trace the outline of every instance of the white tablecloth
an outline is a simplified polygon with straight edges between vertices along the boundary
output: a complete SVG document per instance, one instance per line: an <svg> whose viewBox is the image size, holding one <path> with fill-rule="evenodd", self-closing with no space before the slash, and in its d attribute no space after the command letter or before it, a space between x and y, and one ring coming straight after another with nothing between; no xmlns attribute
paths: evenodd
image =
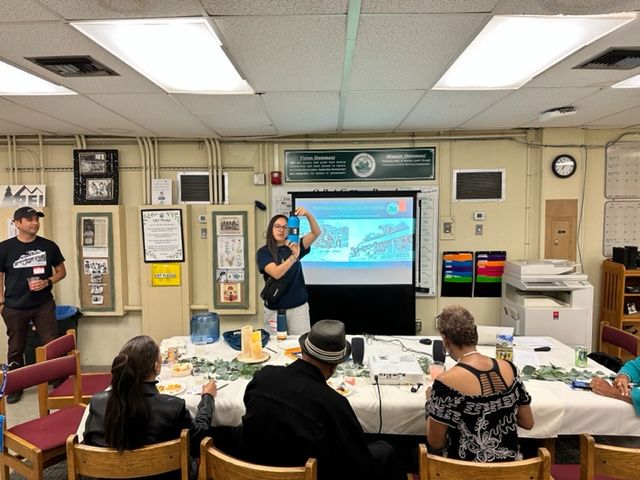
<svg viewBox="0 0 640 480"><path fill-rule="evenodd" d="M572 389L563 383L533 380L525 382L532 399L532 408L536 424L532 430L519 430L519 436L533 438L551 438L563 434L592 433L590 434L640 436L640 418L636 416L633 407L627 403L597 395L589 391ZM366 432L411 435L423 435L425 430L425 389L432 383L427 376L424 380L425 385L413 394L410 385L381 385L382 425L380 424L377 388L368 378L358 377L352 393L347 397ZM218 385L229 384L218 392L213 425L238 426L244 413L243 394L249 380L240 379L235 381L218 381ZM569 369L574 367L574 350L550 337L542 337L537 339L552 346L550 352L535 352L516 337L514 353L516 364L520 367L528 363L551 364ZM210 359L219 358L230 360L236 357L238 352L232 349L221 339L210 345L192 345L186 337L174 338L170 341L184 340L188 346L186 356L196 356ZM204 381L195 377L171 378L168 367L163 367L161 381L177 381L186 385L188 391L183 396L191 412L195 414L200 397L189 392L190 388ZM385 352L402 352L402 347L395 343L374 340L365 344L365 364L370 355ZM396 337L378 336L382 340L399 340L407 348L431 354L431 347L418 343L419 337ZM271 364L286 364L292 362L274 338L268 344ZM586 369L611 373L590 359ZM477 346L480 352L493 356L495 352L495 346ZM447 357L446 366L451 367L456 363ZM290 346L295 340L285 342Z"/></svg>

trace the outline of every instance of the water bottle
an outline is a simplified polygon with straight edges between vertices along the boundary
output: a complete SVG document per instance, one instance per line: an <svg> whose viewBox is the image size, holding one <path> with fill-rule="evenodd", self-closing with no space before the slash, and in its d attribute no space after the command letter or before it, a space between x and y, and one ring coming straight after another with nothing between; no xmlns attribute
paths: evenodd
<svg viewBox="0 0 640 480"><path fill-rule="evenodd" d="M191 340L194 345L202 345L212 343L219 338L219 316L214 312L205 312L201 313L196 313L192 315L190 325Z"/></svg>
<svg viewBox="0 0 640 480"><path fill-rule="evenodd" d="M295 215L295 211L292 211L289 216L287 225L288 227L288 232L287 239L291 242L295 243L299 243L299 233L300 219Z"/></svg>
<svg viewBox="0 0 640 480"><path fill-rule="evenodd" d="M276 337L278 341L287 340L287 328L286 309L278 309L277 312L277 337Z"/></svg>

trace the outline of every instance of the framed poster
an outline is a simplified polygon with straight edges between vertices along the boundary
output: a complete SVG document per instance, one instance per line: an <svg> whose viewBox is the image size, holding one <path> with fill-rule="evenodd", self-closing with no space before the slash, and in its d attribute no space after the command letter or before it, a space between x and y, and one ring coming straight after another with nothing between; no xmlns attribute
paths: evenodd
<svg viewBox="0 0 640 480"><path fill-rule="evenodd" d="M74 166L74 205L118 205L119 184L118 150L83 150L73 150Z"/></svg>
<svg viewBox="0 0 640 480"><path fill-rule="evenodd" d="M182 217L182 210L178 209L152 209L148 210L141 210L142 234L143 241L144 263L165 262L184 262L184 247Z"/></svg>

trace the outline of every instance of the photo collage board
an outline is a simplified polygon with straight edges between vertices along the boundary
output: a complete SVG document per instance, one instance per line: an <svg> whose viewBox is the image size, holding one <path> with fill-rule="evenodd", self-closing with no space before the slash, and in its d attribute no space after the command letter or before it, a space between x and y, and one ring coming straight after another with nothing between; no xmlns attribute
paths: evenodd
<svg viewBox="0 0 640 480"><path fill-rule="evenodd" d="M247 211L225 211L212 213L213 270L213 302L214 308L235 309L245 309L249 307L249 281L248 274L250 267L249 263L247 219Z"/></svg>
<svg viewBox="0 0 640 480"><path fill-rule="evenodd" d="M82 213L77 216L77 243L79 255L80 301L82 310L86 312L114 311L115 305L113 251L113 233L112 214L108 212L96 212L92 213Z"/></svg>

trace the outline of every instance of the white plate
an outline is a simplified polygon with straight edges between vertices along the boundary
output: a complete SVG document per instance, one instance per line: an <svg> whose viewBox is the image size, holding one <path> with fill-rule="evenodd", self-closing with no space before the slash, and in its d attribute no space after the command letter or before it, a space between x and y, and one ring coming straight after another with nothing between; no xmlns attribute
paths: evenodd
<svg viewBox="0 0 640 480"><path fill-rule="evenodd" d="M179 395L186 390L186 386L180 383L171 381L161 382L157 384L158 391L163 394L174 395Z"/></svg>
<svg viewBox="0 0 640 480"><path fill-rule="evenodd" d="M345 382L341 381L330 380L326 383L337 392L342 395L346 397L350 395L353 391L353 387Z"/></svg>

